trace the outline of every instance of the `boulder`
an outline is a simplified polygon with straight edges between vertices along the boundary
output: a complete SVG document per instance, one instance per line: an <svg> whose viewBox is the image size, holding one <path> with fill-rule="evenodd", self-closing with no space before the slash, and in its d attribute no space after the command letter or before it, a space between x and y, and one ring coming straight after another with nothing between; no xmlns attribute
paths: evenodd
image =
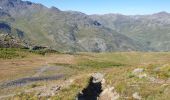
<svg viewBox="0 0 170 100"><path fill-rule="evenodd" d="M106 85L104 77L104 75L100 73L94 73L91 77L89 81L89 82L88 86L81 91L78 95L76 99L77 100L117 100L119 98L119 94L117 92L113 91L114 89L114 87L110 87L110 86L105 87Z"/></svg>
<svg viewBox="0 0 170 100"><path fill-rule="evenodd" d="M105 89L104 89L100 95L98 100L117 100L119 98L119 94L114 90L114 87L109 87Z"/></svg>
<svg viewBox="0 0 170 100"><path fill-rule="evenodd" d="M137 74L139 74L143 72L145 70L142 68L137 68L135 69L134 69L132 73L136 75Z"/></svg>
<svg viewBox="0 0 170 100"><path fill-rule="evenodd" d="M147 74L145 73L141 74L139 74L138 77L140 79L148 77L147 76Z"/></svg>
<svg viewBox="0 0 170 100"><path fill-rule="evenodd" d="M100 73L96 73L92 75L89 81L89 83L87 87L82 90L83 91L79 93L77 99L78 100L99 100L97 99L102 91L102 83L105 83L101 81L104 81L103 75L104 77L104 75Z"/></svg>
<svg viewBox="0 0 170 100"><path fill-rule="evenodd" d="M105 82L104 75L100 73L96 73L94 74L93 74L91 78L92 78L92 82L95 83L103 83L104 85Z"/></svg>

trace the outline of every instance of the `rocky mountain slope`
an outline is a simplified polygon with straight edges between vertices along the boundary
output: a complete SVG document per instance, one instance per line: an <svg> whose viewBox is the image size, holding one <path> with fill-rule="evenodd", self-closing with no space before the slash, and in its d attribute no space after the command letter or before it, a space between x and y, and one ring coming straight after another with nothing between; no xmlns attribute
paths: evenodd
<svg viewBox="0 0 170 100"><path fill-rule="evenodd" d="M18 0L0 0L1 14L1 21L4 21L9 23L14 27L23 31L24 35L23 39L30 41L35 44L46 46L48 46L55 49L59 51L64 51L68 52L73 51L92 51L96 52L105 51L128 51L141 50L140 46L135 42L131 39L126 36L104 26L97 21L92 19L87 15L83 13L79 12L67 11L61 11L58 9L54 7L50 8L48 8L40 4L37 4L29 2Z"/></svg>
<svg viewBox="0 0 170 100"><path fill-rule="evenodd" d="M0 47L3 48L1 47L6 48L23 48L28 47L25 45L27 44L23 42L21 38L23 37L23 32L18 29L16 29L12 27L6 23L0 22Z"/></svg>
<svg viewBox="0 0 170 100"><path fill-rule="evenodd" d="M107 27L117 31L129 37L134 39L134 40L139 42L145 46L150 48L150 50L163 51L169 51L170 49L170 14L166 12L162 12L158 13L150 15L140 15L128 16L119 14L115 14L97 15L93 15L90 17L98 21L103 25Z"/></svg>
<svg viewBox="0 0 170 100"><path fill-rule="evenodd" d="M169 51L170 49L169 32L170 28L170 14L163 12L151 15L145 15L127 16L118 14L96 15L90 15L90 16L80 12L68 11L62 11L54 7L48 8L40 4L33 3L28 1L14 0L0 0L0 22L6 23L10 24L13 28L20 30L22 33L22 37L14 32L13 35L17 36L23 40L28 42L32 44L39 45L47 47L52 48L59 51L65 52L88 51L93 52L116 51ZM8 31L8 29L2 29Z"/></svg>

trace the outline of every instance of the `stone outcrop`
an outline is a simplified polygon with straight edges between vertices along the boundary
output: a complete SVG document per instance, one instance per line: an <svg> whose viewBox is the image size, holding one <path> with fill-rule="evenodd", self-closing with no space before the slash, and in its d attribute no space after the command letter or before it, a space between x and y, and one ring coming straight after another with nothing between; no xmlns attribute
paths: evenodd
<svg viewBox="0 0 170 100"><path fill-rule="evenodd" d="M76 99L77 100L117 100L119 98L119 94L115 91L114 92L114 87L106 86L105 79L104 80L104 75L100 73L96 73L92 75L89 81L89 82L88 86L79 93Z"/></svg>
<svg viewBox="0 0 170 100"><path fill-rule="evenodd" d="M142 98L139 94L138 92L134 92L136 93L132 93L134 94L132 95L135 100L141 100Z"/></svg>
<svg viewBox="0 0 170 100"><path fill-rule="evenodd" d="M100 95L98 100L117 100L119 98L119 94L114 90L114 87L107 87L109 88L105 88Z"/></svg>
<svg viewBox="0 0 170 100"><path fill-rule="evenodd" d="M144 70L143 68L137 68L133 70L133 74L136 74L134 75L142 73Z"/></svg>

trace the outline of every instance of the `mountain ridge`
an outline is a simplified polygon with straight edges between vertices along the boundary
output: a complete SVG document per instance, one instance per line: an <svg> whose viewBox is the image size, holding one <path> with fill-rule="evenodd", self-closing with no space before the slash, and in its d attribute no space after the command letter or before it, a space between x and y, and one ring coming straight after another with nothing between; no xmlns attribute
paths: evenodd
<svg viewBox="0 0 170 100"><path fill-rule="evenodd" d="M156 50L157 51L168 51L170 50L169 43L169 38L170 18L170 13L164 12L160 12L150 15L138 15L134 16L118 15L111 14L107 15L95 16L91 16L92 18L97 20L105 26L124 34L125 35L147 46Z"/></svg>
<svg viewBox="0 0 170 100"><path fill-rule="evenodd" d="M1 6L0 13L0 21L10 23L12 27L19 29L24 32L24 36L22 39L30 42L33 44L38 45L47 46L56 50L64 52L80 52L84 51L89 52L97 52L120 51L158 51L162 51L160 50L166 51L170 49L157 49L159 47L150 46L147 44L152 44L153 41L141 41L142 37L136 35L135 30L132 36L130 29L137 25L135 24L144 25L140 23L141 19L146 16L127 16L118 14L106 15L88 15L84 13L75 11L63 11L55 7L50 8L46 7L41 4L33 3L28 1L16 0L0 0L0 8ZM149 16L156 16L156 18L166 14L166 12L163 12L156 15L146 15ZM158 20L164 21L163 18ZM146 30L141 28L138 30ZM160 26L162 24L156 23ZM145 37L145 33L144 35L143 37ZM168 16L163 16L166 17ZM152 24L151 25L153 28ZM130 28L128 29L125 28Z"/></svg>

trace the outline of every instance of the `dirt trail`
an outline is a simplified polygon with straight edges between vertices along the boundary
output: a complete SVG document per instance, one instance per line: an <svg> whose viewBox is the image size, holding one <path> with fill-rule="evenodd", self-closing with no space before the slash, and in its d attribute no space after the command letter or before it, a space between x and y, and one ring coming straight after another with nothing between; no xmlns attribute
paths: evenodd
<svg viewBox="0 0 170 100"><path fill-rule="evenodd" d="M56 80L60 79L64 77L64 75L56 75L54 76L49 76L35 77L23 78L11 81L3 83L4 84L0 85L1 88L6 88L16 86L22 86L33 82L40 81L45 81Z"/></svg>
<svg viewBox="0 0 170 100"><path fill-rule="evenodd" d="M0 84L0 88L4 88L13 87L26 85L30 83L40 81L44 81L57 80L62 78L66 75L60 74L59 74L51 76L41 76L41 73L42 75L45 71L52 70L53 70L54 67L55 70L59 70L63 67L61 66L51 66L45 65L47 66L44 66L37 70L37 72L33 75L29 77L22 78L10 81L5 82Z"/></svg>
<svg viewBox="0 0 170 100"><path fill-rule="evenodd" d="M37 70L37 71L33 76L33 77L37 77L41 75L41 74L46 71L51 67L47 65L48 66L43 66L43 67Z"/></svg>

